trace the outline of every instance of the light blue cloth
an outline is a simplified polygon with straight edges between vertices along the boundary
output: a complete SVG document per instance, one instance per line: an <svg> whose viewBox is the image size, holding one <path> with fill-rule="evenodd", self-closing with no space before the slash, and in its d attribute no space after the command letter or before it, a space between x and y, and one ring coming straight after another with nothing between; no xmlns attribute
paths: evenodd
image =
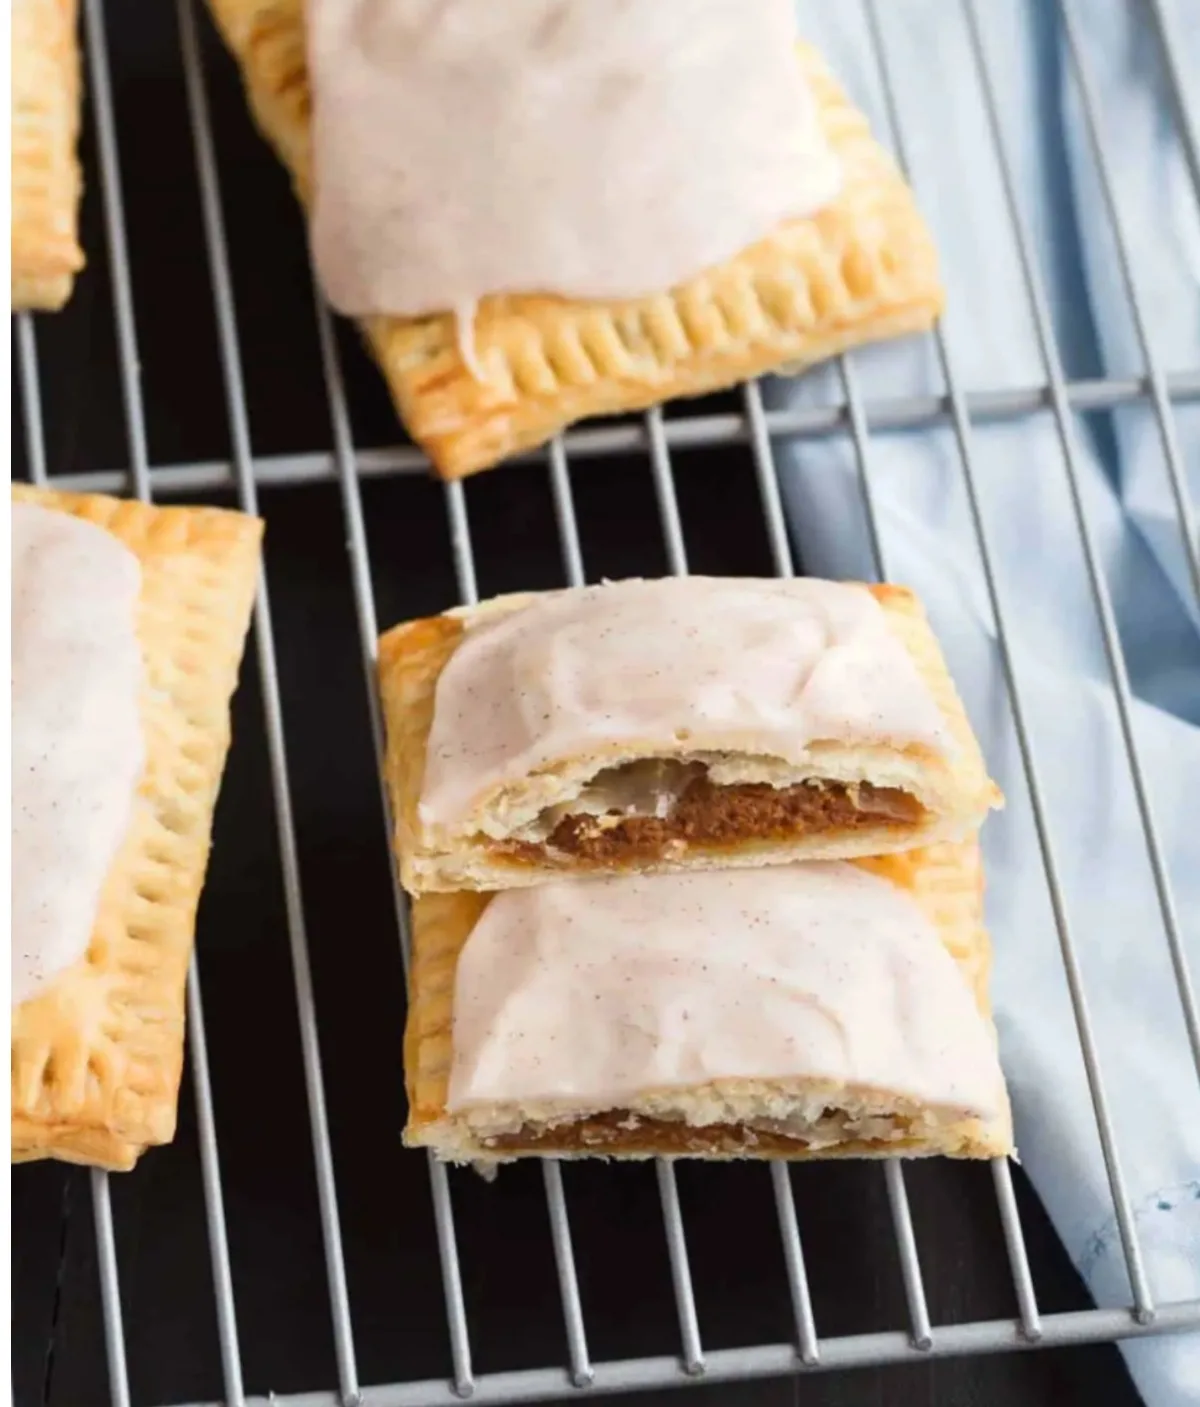
<svg viewBox="0 0 1200 1407"><path fill-rule="evenodd" d="M1200 1298L1200 1080L1192 1064L1072 510L1054 418L1049 413L973 426L972 443L1017 671L1125 1175L1153 1295L1161 1302ZM1132 1302L966 501L957 446L949 429L872 434L869 457L889 578L914 587L925 601L1009 808L987 823L988 911L996 953L994 995L1022 1162L1091 1292L1102 1306ZM1195 980L1200 979L1200 612L1190 587L1153 413L1141 407L1075 421L1086 506L1125 644L1135 698L1134 720ZM1046 380L961 11L947 0L890 0L879 5L918 197L939 241L949 298L944 327L957 373L966 389L1030 387ZM984 2L980 11L1022 205L1031 229L1069 376L1138 374L1143 368L1053 4ZM1200 368L1200 216L1156 63L1156 39L1144 5L1127 0L1084 0L1085 40L1154 348L1168 370ZM805 571L817 575L870 577L874 571L848 438L778 441L787 513ZM801 4L802 31L817 42L882 135L888 130L864 18L858 3ZM1200 1334L1126 1344L1127 1361L1149 1407L1193 1407L1200 1399ZM853 368L866 397L942 391L932 338L858 353ZM770 403L828 403L842 398L835 369L767 387ZM1200 19L1195 0L1173 0L1183 68L1200 94ZM1200 403L1174 410L1193 503L1200 497Z"/></svg>

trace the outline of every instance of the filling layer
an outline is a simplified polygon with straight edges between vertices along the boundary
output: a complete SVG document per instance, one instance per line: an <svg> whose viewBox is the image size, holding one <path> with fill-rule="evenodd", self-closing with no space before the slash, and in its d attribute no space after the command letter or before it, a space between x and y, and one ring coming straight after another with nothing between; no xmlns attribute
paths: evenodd
<svg viewBox="0 0 1200 1407"><path fill-rule="evenodd" d="M850 1142L881 1150L913 1142L938 1122L903 1115L852 1117L844 1111L829 1107L814 1121L756 1120L698 1126L674 1119L647 1117L631 1110L616 1110L572 1121L541 1125L526 1124L515 1132L480 1137L481 1147L503 1153L544 1149L580 1149L636 1152L647 1148L668 1155L712 1150L735 1151L753 1149L782 1152L826 1149Z"/></svg>
<svg viewBox="0 0 1200 1407"><path fill-rule="evenodd" d="M750 840L783 840L814 834L881 826L915 826L927 817L923 805L902 789L815 779L782 788L763 783L715 784L702 764L659 763L657 777L648 780L643 763L602 773L576 801L541 814L530 838L498 843L497 850L518 860L543 863L558 853L602 865L630 858L656 859L677 846L719 848ZM640 785L630 785L630 776L640 777Z"/></svg>

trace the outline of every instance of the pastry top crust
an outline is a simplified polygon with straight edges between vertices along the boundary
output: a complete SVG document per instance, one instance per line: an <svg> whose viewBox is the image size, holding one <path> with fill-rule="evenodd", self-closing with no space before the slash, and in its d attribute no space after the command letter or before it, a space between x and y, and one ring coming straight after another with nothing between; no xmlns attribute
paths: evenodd
<svg viewBox="0 0 1200 1407"><path fill-rule="evenodd" d="M183 1055L184 989L198 901L207 864L213 809L229 741L229 700L234 690L258 574L262 523L248 515L216 509L169 507L13 485L12 499L76 515L109 531L137 556L143 572L137 626L147 681L142 703L147 758L130 827L105 882L87 954L40 995L12 1009L12 1160L49 1157L121 1170L131 1167L145 1147L172 1138Z"/></svg>
<svg viewBox="0 0 1200 1407"><path fill-rule="evenodd" d="M995 1157L1012 1151L1011 1117L1004 1094L997 1117L923 1125L917 1118L912 1135L881 1146L855 1137L815 1153L798 1149L794 1141L759 1134L749 1142L735 1138L713 1111L762 1101L764 1107L780 1096L852 1108L865 1097L862 1090L816 1081L769 1082L765 1081L716 1081L677 1092L674 1101L685 1109L685 1120L666 1134L653 1126L633 1127L615 1140L597 1142L595 1121L568 1124L506 1147L488 1146L474 1135L469 1119L446 1110L453 1050L453 1009L455 978L460 953L492 896L485 893L424 894L412 904L413 949L408 1020L405 1035L405 1070L410 1113L404 1141L412 1146L430 1146L442 1157L458 1161L497 1161L522 1153L640 1157L671 1153L710 1158L745 1156L866 1156L939 1153L967 1157ZM969 840L853 862L908 890L924 910L972 989L980 1013L994 1037L989 994L991 947L983 920L983 874L977 840Z"/></svg>
<svg viewBox="0 0 1200 1407"><path fill-rule="evenodd" d="M77 0L14 0L12 17L11 295L13 310L57 310L65 304L84 259L78 242L77 225L82 179L76 151L80 124L80 59L77 32Z"/></svg>
<svg viewBox="0 0 1200 1407"><path fill-rule="evenodd" d="M421 821L418 808L439 677L464 635L474 626L527 605L535 596L515 593L394 627L382 636L379 647L379 676L387 734L385 769L395 820L394 841L404 886L413 894L466 887L483 889L537 882L546 876L534 867L499 863L471 830L477 817L451 840L434 834ZM891 585L866 586L883 609L889 625L908 651L942 715L955 746L953 756L945 758L925 747L823 745L814 775L853 784L862 782L909 791L957 836L980 824L987 810L1003 800L988 776L979 746L920 602L909 589ZM588 756L572 759L569 768L552 770L547 787L561 774L565 796L574 795L566 783L578 775L648 754L632 745L622 753L606 754L601 765ZM725 863L759 863L798 857L779 846L759 847L726 857ZM846 849L819 852L808 844L805 858L827 858ZM693 738L696 751L704 751L704 738ZM559 799L547 793L546 806Z"/></svg>
<svg viewBox="0 0 1200 1407"><path fill-rule="evenodd" d="M487 379L471 374L452 314L406 319L376 315L361 324L406 426L444 478L460 478L541 443L577 419L638 409L675 397L700 394L771 370L800 368L867 341L928 328L941 311L943 297L933 242L901 175L813 47L798 45L799 65L814 94L824 132L842 167L842 188L834 201L813 217L790 221L732 259L656 296L622 301L586 301L528 294L483 298L474 322L475 357ZM310 91L301 0L208 0L220 27L241 68L255 120L290 171L298 197L307 205L311 194Z"/></svg>

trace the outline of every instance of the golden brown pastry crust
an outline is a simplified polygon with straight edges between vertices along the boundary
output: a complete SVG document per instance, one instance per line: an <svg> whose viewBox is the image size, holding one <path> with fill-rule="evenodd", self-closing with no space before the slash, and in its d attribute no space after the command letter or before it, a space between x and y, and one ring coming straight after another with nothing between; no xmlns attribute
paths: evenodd
<svg viewBox="0 0 1200 1407"><path fill-rule="evenodd" d="M818 1158L946 1155L969 1158L1004 1156L1012 1151L1011 1118L1005 1095L998 1115L989 1122L971 1118L940 1125L915 1125L907 1136L884 1142L853 1139L821 1149L805 1148L797 1139L699 1123L603 1128L605 1121L592 1119L506 1140L503 1147L480 1142L464 1119L446 1110L453 1046L453 997L458 956L492 895L471 892L423 895L412 906L412 968L404 1053L409 1116L404 1138L409 1146L427 1146L448 1161L487 1163L530 1154L632 1158L678 1155L714 1160L746 1157L809 1160ZM992 1029L989 989L991 945L983 920L983 871L976 839L854 862L908 889L927 914L972 988L981 1015ZM832 1107L863 1092L824 1082L806 1081L803 1090L826 1098ZM688 1093L699 1112L717 1083ZM742 1094L755 1083L736 1081Z"/></svg>
<svg viewBox="0 0 1200 1407"><path fill-rule="evenodd" d="M478 835L448 843L435 838L419 819L418 808L439 676L472 623L524 606L533 596L512 595L395 626L379 642L379 677L386 733L385 774L395 822L393 840L402 882L410 894L508 888L608 868L624 872L738 866L876 853L944 839L959 839L980 824L988 808L1002 803L1000 793L987 775L977 741L921 605L910 590L892 585L873 585L868 588L885 611L889 624L908 650L946 720L958 750L952 763L925 748L891 749L840 749L843 760L852 754L864 763L864 780L886 786L904 783L878 769L891 766L918 778L940 804L916 824L877 824L854 831L819 832L783 840L747 840L710 849L698 845L670 858L628 859L606 864L572 856L535 862L505 854L498 844ZM703 738L696 738L696 749L704 750Z"/></svg>
<svg viewBox="0 0 1200 1407"><path fill-rule="evenodd" d="M76 152L80 119L80 60L77 30L77 0L14 0L12 15L11 297L13 310L57 310L66 303L84 259L76 234L82 181Z"/></svg>
<svg viewBox="0 0 1200 1407"><path fill-rule="evenodd" d="M843 184L837 200L813 217L790 222L727 262L654 297L613 302L521 295L483 299L475 323L476 354L487 373L486 385L474 379L460 353L452 316L366 318L362 326L405 425L445 479L460 478L544 442L577 419L644 408L671 398L703 394L768 371L803 368L856 345L929 327L942 309L942 296L933 241L897 168L811 46L799 45L800 66L813 89L826 135L842 162ZM208 0L241 70L257 123L291 172L299 197L306 202L310 187L310 104L302 0Z"/></svg>
<svg viewBox="0 0 1200 1407"><path fill-rule="evenodd" d="M144 1148L172 1139L183 1056L184 990L198 901L208 860L213 810L230 737L229 713L257 581L262 523L254 517L218 509L159 507L100 496L69 494L14 485L12 498L72 514L109 530L138 557L143 570L138 625L147 682L142 705L147 757L135 815L105 884L87 954L42 994L12 1009L12 1160L50 1157L118 1170L130 1169Z"/></svg>

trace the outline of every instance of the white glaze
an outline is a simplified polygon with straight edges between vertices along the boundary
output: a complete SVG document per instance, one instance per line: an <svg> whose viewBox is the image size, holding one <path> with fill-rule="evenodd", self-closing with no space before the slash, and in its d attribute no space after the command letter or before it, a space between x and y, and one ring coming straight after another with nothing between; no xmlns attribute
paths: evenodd
<svg viewBox="0 0 1200 1407"><path fill-rule="evenodd" d="M878 603L862 586L806 579L727 579L693 577L617 583L539 597L525 608L470 628L439 678L420 801L420 818L424 824L453 824L469 816L477 799L494 787L608 746L637 742L655 746L662 755L686 755L688 738L703 738L708 753L729 749L798 764L811 742L923 744L942 754L951 746L944 718Z"/></svg>
<svg viewBox="0 0 1200 1407"><path fill-rule="evenodd" d="M983 1118L996 1114L1002 1086L995 1044L963 975L912 896L889 881L846 862L818 862L756 869L554 883L500 893L492 899L460 953L454 993L452 1070L447 1105L452 1112L495 1102L600 1111L627 1107L636 1096L725 1080L829 1080Z"/></svg>
<svg viewBox="0 0 1200 1407"><path fill-rule="evenodd" d="M109 532L65 513L17 502L12 508L12 996L14 1005L35 996L86 952L104 880L128 827L145 755L139 703L143 669L135 626L142 571L136 557Z"/></svg>
<svg viewBox="0 0 1200 1407"><path fill-rule="evenodd" d="M787 219L806 216L831 201L840 185L840 166L819 128L815 103L796 62L794 0L501 0L307 0L306 21L311 82L314 185L311 237L319 278L334 307L350 315L458 312L468 348L474 305L487 294L547 292L580 298L631 298L667 289L753 244Z"/></svg>

